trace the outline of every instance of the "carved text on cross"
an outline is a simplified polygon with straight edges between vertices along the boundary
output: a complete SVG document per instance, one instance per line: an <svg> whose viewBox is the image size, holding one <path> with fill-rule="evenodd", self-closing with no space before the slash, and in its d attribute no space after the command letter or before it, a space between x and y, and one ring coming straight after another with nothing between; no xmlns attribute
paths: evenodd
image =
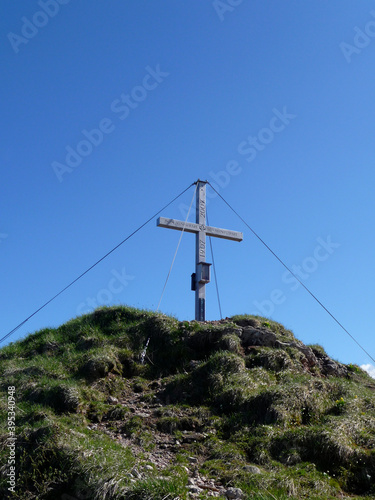
<svg viewBox="0 0 375 500"><path fill-rule="evenodd" d="M235 231L223 229L196 223L186 222L182 221L163 217L159 217L156 224L160 227L168 228L177 230L182 231L185 225L184 232L196 233L200 231L205 232L206 236L210 236L237 241L242 241L243 237L242 233Z"/></svg>

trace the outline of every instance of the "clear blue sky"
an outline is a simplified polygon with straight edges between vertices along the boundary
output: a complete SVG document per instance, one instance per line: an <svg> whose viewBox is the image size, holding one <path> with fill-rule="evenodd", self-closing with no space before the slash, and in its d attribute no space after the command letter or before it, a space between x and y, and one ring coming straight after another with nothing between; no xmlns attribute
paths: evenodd
<svg viewBox="0 0 375 500"><path fill-rule="evenodd" d="M372 1L333 0L329 2L280 0L210 0L113 2L4 0L0 7L2 121L0 206L1 336L8 332L198 178L208 180L285 262L299 271L302 280L375 358L375 339L373 330L374 272L375 46L375 8ZM215 239L213 243L224 317L242 313L263 314L286 325L305 343L321 343L332 357L346 363L369 364L370 360L300 286L297 290L283 268L219 198L211 198L208 208L211 225L245 232L243 243ZM11 340L47 326L56 326L103 303L124 304L155 310L181 233L158 228L154 220L98 266L23 326ZM160 309L182 320L194 318L194 294L190 290L190 275L194 270L194 236L185 233ZM193 188L160 215L181 219L193 193ZM214 281L207 288L207 319L219 319Z"/></svg>

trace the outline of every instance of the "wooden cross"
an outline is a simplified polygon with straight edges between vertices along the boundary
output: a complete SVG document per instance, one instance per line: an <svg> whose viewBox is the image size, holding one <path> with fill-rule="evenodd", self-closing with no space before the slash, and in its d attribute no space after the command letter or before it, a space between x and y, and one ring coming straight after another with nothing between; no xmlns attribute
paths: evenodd
<svg viewBox="0 0 375 500"><path fill-rule="evenodd" d="M182 231L182 230L196 234L196 263L195 272L192 276L192 289L195 290L195 319L198 321L205 321L205 284L210 282L210 271L209 267L211 264L206 263L206 236L211 236L241 242L244 235L240 232L206 226L206 187L207 181L202 181L198 179L197 183L196 202L196 223L186 222L178 220L159 217L157 221L157 226Z"/></svg>

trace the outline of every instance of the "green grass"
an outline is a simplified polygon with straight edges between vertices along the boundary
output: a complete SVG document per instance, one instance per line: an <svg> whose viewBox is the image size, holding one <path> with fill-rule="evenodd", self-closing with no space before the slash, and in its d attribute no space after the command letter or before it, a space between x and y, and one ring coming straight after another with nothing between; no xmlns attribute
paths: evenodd
<svg viewBox="0 0 375 500"><path fill-rule="evenodd" d="M64 494L82 498L114 500L188 498L186 466L227 486L240 487L248 499L375 498L375 382L356 365L347 365L340 376L327 375L318 360L328 358L323 348L317 345L309 346L317 361L313 366L306 358L303 346L290 331L274 321L257 316L239 315L221 324L200 324L196 322L179 322L175 318L127 307L103 307L90 314L76 318L58 328L46 328L0 350L0 465L7 463L7 387L15 385L17 438L17 498L23 500L60 498ZM175 452L174 462L161 471L149 466L148 455L157 449L157 434L181 443ZM246 327L275 333L278 347L243 346L241 334ZM122 436L143 451L137 455L115 437ZM149 336L150 340L145 365L140 365L140 355ZM5 498L7 494L5 477L3 473L0 480L0 495ZM146 413L138 415L135 400L145 405ZM201 433L198 440L187 440L188 433ZM260 474L251 472L251 465L259 468ZM209 498L204 490L199 498Z"/></svg>

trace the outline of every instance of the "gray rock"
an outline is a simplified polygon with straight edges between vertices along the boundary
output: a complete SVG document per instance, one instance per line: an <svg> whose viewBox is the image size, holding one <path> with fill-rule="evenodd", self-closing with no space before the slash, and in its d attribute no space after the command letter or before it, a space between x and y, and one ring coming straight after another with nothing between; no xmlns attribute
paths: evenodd
<svg viewBox="0 0 375 500"><path fill-rule="evenodd" d="M312 367L316 365L318 361L311 348L307 346L300 342L292 342L285 344L286 346L293 347L299 350L303 353L307 360L310 367Z"/></svg>
<svg viewBox="0 0 375 500"><path fill-rule="evenodd" d="M321 370L324 375L329 375L339 377L345 377L347 374L347 368L343 365L334 361L327 357L321 360L322 364L321 366Z"/></svg>
<svg viewBox="0 0 375 500"><path fill-rule="evenodd" d="M244 327L249 326L257 328L260 326L260 321L255 318L242 318L244 319L239 319L234 322L239 326Z"/></svg>
<svg viewBox="0 0 375 500"><path fill-rule="evenodd" d="M222 330L222 334L225 336L226 335L235 335L239 337L241 337L242 333L242 328L237 328L230 326L232 327L225 328Z"/></svg>
<svg viewBox="0 0 375 500"><path fill-rule="evenodd" d="M247 465L242 468L247 472L254 474L261 474L261 470L257 467L252 465Z"/></svg>
<svg viewBox="0 0 375 500"><path fill-rule="evenodd" d="M182 437L182 441L185 443L191 443L204 440L206 436L201 433L200 433L190 432L192 433L187 433Z"/></svg>
<svg viewBox="0 0 375 500"><path fill-rule="evenodd" d="M200 491L200 490L197 486L191 485L192 486L188 486L188 489L190 493L199 493Z"/></svg>
<svg viewBox="0 0 375 500"><path fill-rule="evenodd" d="M225 492L226 497L229 499L239 500L244 498L244 494L242 490L239 488L229 487Z"/></svg>
<svg viewBox="0 0 375 500"><path fill-rule="evenodd" d="M266 328L253 328L255 327L243 327L241 335L242 344L244 347L251 346L258 346L275 347L277 343L277 338L275 333L270 330Z"/></svg>

